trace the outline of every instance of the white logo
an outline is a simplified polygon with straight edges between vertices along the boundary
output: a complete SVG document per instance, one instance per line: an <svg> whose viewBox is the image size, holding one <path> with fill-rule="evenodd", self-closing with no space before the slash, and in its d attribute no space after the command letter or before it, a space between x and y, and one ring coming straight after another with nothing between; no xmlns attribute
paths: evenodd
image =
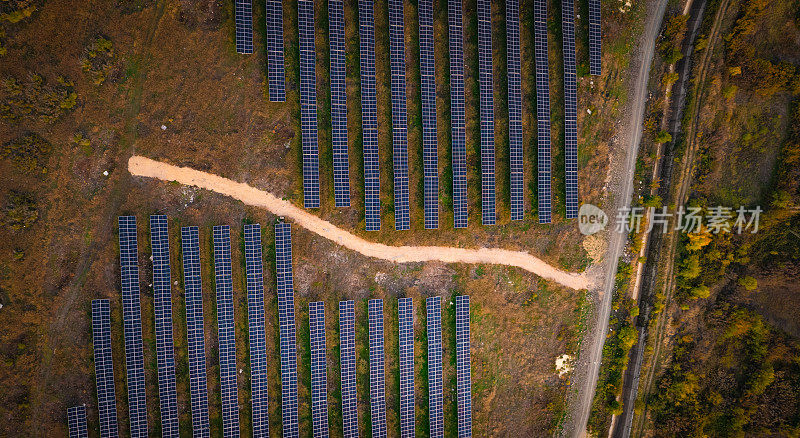
<svg viewBox="0 0 800 438"><path fill-rule="evenodd" d="M579 212L578 220L579 229L581 233L588 236L596 233L604 229L608 224L608 217L600 208L594 205L586 203L586 204L581 205Z"/></svg>

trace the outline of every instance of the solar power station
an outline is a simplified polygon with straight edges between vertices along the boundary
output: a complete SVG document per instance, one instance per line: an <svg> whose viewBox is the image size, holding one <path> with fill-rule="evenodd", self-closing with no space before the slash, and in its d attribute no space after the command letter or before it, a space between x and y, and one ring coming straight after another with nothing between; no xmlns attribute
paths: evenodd
<svg viewBox="0 0 800 438"><path fill-rule="evenodd" d="M239 437L239 420L237 374L235 330L235 323L233 305L232 268L230 238L230 227L227 225L213 227L214 260L217 312L220 383L223 429L223 437Z"/></svg>
<svg viewBox="0 0 800 438"><path fill-rule="evenodd" d="M478 0L477 5L478 25L480 108L481 154L482 218L482 225L494 225L496 221L495 200L495 156L494 133L493 88L492 43L491 12L491 0Z"/></svg>
<svg viewBox="0 0 800 438"><path fill-rule="evenodd" d="M549 82L547 38L547 0L534 0L534 23L536 88L538 139L538 211L539 223L551 223L551 158L550 125Z"/></svg>
<svg viewBox="0 0 800 438"><path fill-rule="evenodd" d="M419 28L421 97L423 137L424 185L424 219L425 229L438 229L439 209L438 149L437 128L435 68L432 0L421 0L418 2Z"/></svg>
<svg viewBox="0 0 800 438"><path fill-rule="evenodd" d="M379 170L379 157L377 135L377 110L376 93L375 60L374 21L373 0L359 0L360 71L361 89L362 125L364 173L365 218L367 231L380 231L380 193Z"/></svg>
<svg viewBox="0 0 800 438"><path fill-rule="evenodd" d="M309 303L310 337L311 371L312 411L313 437L318 438L325 438L329 436L328 425L327 396L327 376L326 367L327 363L326 352L324 301Z"/></svg>
<svg viewBox="0 0 800 438"><path fill-rule="evenodd" d="M576 218L578 214L578 184L577 165L578 155L577 132L577 95L576 72L575 30L574 17L574 0L562 0L562 18L564 73L565 136L565 191L566 219Z"/></svg>
<svg viewBox="0 0 800 438"><path fill-rule="evenodd" d="M105 438L114 438L118 436L117 411L110 331L110 304L108 299L94 299L92 303L92 324L94 359L98 404L100 437Z"/></svg>
<svg viewBox="0 0 800 438"><path fill-rule="evenodd" d="M263 272L261 236L261 228L259 224L245 224L244 229L246 273L248 307L250 357L251 393L253 438L269 437L267 364L265 324Z"/></svg>
<svg viewBox="0 0 800 438"><path fill-rule="evenodd" d="M299 53L300 59L300 93L301 115L301 130L303 161L303 196L305 208L319 208L320 204L319 191L319 161L316 100L316 75L315 68L316 56L314 38L314 0L298 0Z"/></svg>
<svg viewBox="0 0 800 438"><path fill-rule="evenodd" d="M456 357L457 379L458 437L472 437L472 412L471 389L470 344L470 326L469 303L469 296L460 295L456 297Z"/></svg>
<svg viewBox="0 0 800 438"><path fill-rule="evenodd" d="M507 59L508 108L509 140L510 152L509 156L510 166L510 220L522 220L524 215L524 206L523 202L524 190L522 111L521 84L520 24L519 19L519 0L506 0Z"/></svg>
<svg viewBox="0 0 800 438"><path fill-rule="evenodd" d="M135 437L148 437L146 398L142 344L142 333L140 299L136 221L135 216L122 216L118 217L119 231L120 261L125 347L130 430L130 436Z"/></svg>
<svg viewBox="0 0 800 438"><path fill-rule="evenodd" d="M208 404L203 308L202 288L199 249L199 232L196 226L181 228L186 313L188 350L190 393L192 416L193 437L210 437L210 432Z"/></svg>
<svg viewBox="0 0 800 438"><path fill-rule="evenodd" d="M389 0L389 24L390 46L391 82L393 157L395 224L396 230L410 230L409 207L409 188L408 165L407 136L407 119L405 61L404 24L403 0Z"/></svg>
<svg viewBox="0 0 800 438"><path fill-rule="evenodd" d="M87 438L88 436L87 420L86 415L86 409L85 405L80 405L78 406L69 407L67 411L68 424L69 438Z"/></svg>
<svg viewBox="0 0 800 438"><path fill-rule="evenodd" d="M346 68L344 17L343 0L328 0L330 71L331 102L330 107L331 113L335 203L336 207L350 207L349 169L347 123Z"/></svg>
<svg viewBox="0 0 800 438"><path fill-rule="evenodd" d="M590 74L592 75L601 75L601 0L588 0L589 12L589 44Z"/></svg>
<svg viewBox="0 0 800 438"><path fill-rule="evenodd" d="M162 437L179 437L179 424L177 404L175 361L172 320L172 305L170 260L167 215L151 215L150 220L150 227L153 269L153 279L156 347L158 370L158 379Z"/></svg>
<svg viewBox="0 0 800 438"><path fill-rule="evenodd" d="M341 389L343 434L344 438L355 438L359 436L357 410L356 376L354 300L348 301L340 301L339 305L340 343Z"/></svg>
<svg viewBox="0 0 800 438"><path fill-rule="evenodd" d="M372 436L378 438L383 438L387 436L385 394L384 338L383 321L383 301L379 299L370 299L368 304L369 336L370 391L370 405Z"/></svg>
<svg viewBox="0 0 800 438"><path fill-rule="evenodd" d="M441 300L439 296L427 298L426 302L428 349L428 380L429 402L429 435L433 438L441 438L444 436L443 417L443 384L442 369L443 363L442 352Z"/></svg>
<svg viewBox="0 0 800 438"><path fill-rule="evenodd" d="M253 54L253 37L252 14L252 0L235 0L235 27L236 51L240 54Z"/></svg>
<svg viewBox="0 0 800 438"><path fill-rule="evenodd" d="M401 437L415 437L415 405L414 382L414 336L413 313L413 303L411 298L401 298L398 301L399 339L400 396L400 419Z"/></svg>
<svg viewBox="0 0 800 438"><path fill-rule="evenodd" d="M451 152L453 187L454 228L466 228L468 221L467 173L466 166L465 121L464 59L463 52L463 23L462 2L458 0L448 0L448 15L449 51L451 99L451 134L452 148Z"/></svg>
<svg viewBox="0 0 800 438"><path fill-rule="evenodd" d="M283 39L283 21L282 0L266 0L266 21L267 43L268 72L269 92L269 100L273 102L285 102L285 97L284 48Z"/></svg>
<svg viewBox="0 0 800 438"><path fill-rule="evenodd" d="M298 413L296 341L292 269L291 232L290 225L286 223L278 223L275 227L275 239L278 301L280 334L281 372L281 390L283 437L299 437Z"/></svg>

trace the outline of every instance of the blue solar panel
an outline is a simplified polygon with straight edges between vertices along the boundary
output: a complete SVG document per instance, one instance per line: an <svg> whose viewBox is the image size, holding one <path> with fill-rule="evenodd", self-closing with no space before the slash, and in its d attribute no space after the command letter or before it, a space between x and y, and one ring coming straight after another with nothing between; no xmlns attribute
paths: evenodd
<svg viewBox="0 0 800 438"><path fill-rule="evenodd" d="M491 0L477 0L478 25L480 103L481 158L482 214L482 225L494 225L496 221L495 200L495 157L494 134L493 87L491 4Z"/></svg>
<svg viewBox="0 0 800 438"><path fill-rule="evenodd" d="M179 426L177 404L175 362L172 320L172 304L170 260L168 230L168 223L166 215L151 215L150 220L150 226L153 272L155 326L160 408L162 437L179 437Z"/></svg>
<svg viewBox="0 0 800 438"><path fill-rule="evenodd" d="M456 352L457 384L458 432L458 437L472 437L472 411L471 388L470 345L470 326L469 303L469 296L456 296Z"/></svg>
<svg viewBox="0 0 800 438"><path fill-rule="evenodd" d="M595 75L601 75L601 38L601 0L588 0L589 10L589 46L590 68L590 74Z"/></svg>
<svg viewBox="0 0 800 438"><path fill-rule="evenodd" d="M578 189L577 166L578 155L577 132L577 98L575 41L574 8L573 0L562 0L562 21L563 43L564 75L565 134L565 169L566 219L576 218L578 214Z"/></svg>
<svg viewBox="0 0 800 438"><path fill-rule="evenodd" d="M400 409L401 437L415 437L415 406L414 383L414 335L413 312L413 303L411 298L401 298L398 300L399 338L400 392Z"/></svg>
<svg viewBox="0 0 800 438"><path fill-rule="evenodd" d="M377 113L375 67L375 50L373 0L359 0L360 70L361 80L362 140L364 167L364 184L366 231L380 231L380 203L379 158L377 135Z"/></svg>
<svg viewBox="0 0 800 438"><path fill-rule="evenodd" d="M336 207L350 207L349 168L347 126L346 61L345 45L344 12L342 0L328 0L329 26L330 68L332 141L335 202Z"/></svg>
<svg viewBox="0 0 800 438"><path fill-rule="evenodd" d="M421 98L422 112L424 173L424 221L426 229L438 229L439 211L438 150L437 127L434 43L432 0L420 0L418 3L419 23L420 63Z"/></svg>
<svg viewBox="0 0 800 438"><path fill-rule="evenodd" d="M506 0L507 55L508 101L508 111L510 158L510 220L522 220L524 215L523 193L524 187L522 112L521 79L520 31L519 12L519 0Z"/></svg>
<svg viewBox="0 0 800 438"><path fill-rule="evenodd" d="M236 47L237 53L244 54L253 54L253 37L252 14L252 5L251 0L235 0L235 29Z"/></svg>
<svg viewBox="0 0 800 438"><path fill-rule="evenodd" d="M356 381L355 331L354 301L340 301L339 306L340 336L341 391L343 427L343 437L348 438L357 438L359 434L358 427Z"/></svg>
<svg viewBox="0 0 800 438"><path fill-rule="evenodd" d="M223 429L223 437L239 437L239 420L237 374L234 310L233 306L232 269L230 238L230 227L227 225L213 226L214 261L217 310L220 383Z"/></svg>
<svg viewBox="0 0 800 438"><path fill-rule="evenodd" d="M539 223L551 223L551 158L550 125L549 80L549 73L547 41L547 7L546 0L534 0L534 35L535 41L537 120L538 130L537 140L538 146L538 211Z"/></svg>
<svg viewBox="0 0 800 438"><path fill-rule="evenodd" d="M207 381L202 289L199 249L199 231L197 227L181 227L181 233L184 279L184 284L187 330L189 373L193 436L198 437L210 437Z"/></svg>
<svg viewBox="0 0 800 438"><path fill-rule="evenodd" d="M324 302L309 302L310 338L311 368L312 410L313 436L317 438L325 438L329 436L327 402L327 374L326 370L327 362L326 351L325 325Z"/></svg>
<svg viewBox="0 0 800 438"><path fill-rule="evenodd" d="M370 299L368 305L369 331L369 353L370 375L370 408L372 432L372 437L383 438L387 437L385 394L384 340L383 319L383 301L379 299Z"/></svg>
<svg viewBox="0 0 800 438"><path fill-rule="evenodd" d="M81 405L77 406L69 407L67 411L69 438L84 438L88 437L88 433L86 413L86 409L85 405Z"/></svg>
<svg viewBox="0 0 800 438"><path fill-rule="evenodd" d="M283 39L283 21L282 0L266 0L266 20L267 42L268 66L269 100L273 102L285 102L285 97L284 48Z"/></svg>
<svg viewBox="0 0 800 438"><path fill-rule="evenodd" d="M277 285L280 331L282 410L283 436L288 437L295 437L299 436L298 413L297 376L297 368L295 318L292 269L291 234L290 225L286 223L277 223L275 227L275 234Z"/></svg>
<svg viewBox="0 0 800 438"><path fill-rule="evenodd" d="M315 70L316 56L314 37L314 0L298 0L299 53L300 59L300 87L301 123L303 162L303 195L305 208L319 208L320 204L319 191L319 161L316 100L316 74Z"/></svg>
<svg viewBox="0 0 800 438"><path fill-rule="evenodd" d="M148 433L145 385L142 344L142 333L137 244L136 221L135 216L121 216L118 218L119 228L120 261L126 364L130 429L131 437L147 437Z"/></svg>
<svg viewBox="0 0 800 438"><path fill-rule="evenodd" d="M410 230L409 207L409 194L407 136L407 121L405 63L404 25L403 0L389 0L389 24L390 46L391 83L393 152L394 186L395 230Z"/></svg>
<svg viewBox="0 0 800 438"><path fill-rule="evenodd" d="M451 111L452 163L453 191L454 228L466 228L468 223L468 206L466 168L465 123L464 59L463 54L463 24L462 4L461 0L448 0L449 39Z"/></svg>
<svg viewBox="0 0 800 438"><path fill-rule="evenodd" d="M261 236L261 228L259 224L246 224L244 228L246 271L248 302L249 339L250 347L252 424L253 428L253 438L269 437L267 364L265 324L263 272Z"/></svg>
<svg viewBox="0 0 800 438"><path fill-rule="evenodd" d="M92 303L92 320L93 342L95 374L97 390L100 436L104 438L118 437L117 412L113 364L110 329L110 304L108 299L94 299Z"/></svg>
<svg viewBox="0 0 800 438"><path fill-rule="evenodd" d="M427 298L426 303L427 320L428 356L428 380L429 402L429 433L431 438L439 438L443 437L444 428L443 425L443 384L442 369L443 363L442 352L441 305L441 300L439 296Z"/></svg>

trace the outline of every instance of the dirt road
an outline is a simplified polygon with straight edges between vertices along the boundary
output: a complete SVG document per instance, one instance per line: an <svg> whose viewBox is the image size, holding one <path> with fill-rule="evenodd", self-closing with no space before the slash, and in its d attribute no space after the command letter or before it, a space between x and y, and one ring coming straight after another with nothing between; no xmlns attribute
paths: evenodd
<svg viewBox="0 0 800 438"><path fill-rule="evenodd" d="M249 205L263 208L277 215L289 218L296 224L347 248L367 256L400 263L432 261L440 261L448 263L477 263L498 264L518 267L573 289L590 289L593 283L586 275L562 271L551 266L542 260L526 252L513 251L496 248L467 249L463 248L420 246L393 246L367 241L340 228L296 206L269 193L250 186L211 174L185 167L178 167L139 156L132 156L128 163L128 170L132 175L159 179L166 181L175 181L185 185L195 186L235 198Z"/></svg>

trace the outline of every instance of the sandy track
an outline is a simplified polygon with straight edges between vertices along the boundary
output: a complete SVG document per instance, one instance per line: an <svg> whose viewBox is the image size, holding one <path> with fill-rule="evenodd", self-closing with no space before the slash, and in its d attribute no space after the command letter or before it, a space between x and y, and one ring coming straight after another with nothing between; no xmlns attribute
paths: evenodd
<svg viewBox="0 0 800 438"><path fill-rule="evenodd" d="M264 208L274 214L290 218L294 223L338 244L367 256L399 263L435 261L450 263L481 263L505 265L518 267L573 289L589 289L593 284L584 274L570 273L554 268L542 260L526 252L506 250L497 248L468 249L462 248L423 246L393 246L367 241L340 228L268 192L212 174L185 167L178 167L139 156L132 156L128 163L128 170L132 175L159 179L166 181L175 181L185 185L195 186L235 198L248 205Z"/></svg>

